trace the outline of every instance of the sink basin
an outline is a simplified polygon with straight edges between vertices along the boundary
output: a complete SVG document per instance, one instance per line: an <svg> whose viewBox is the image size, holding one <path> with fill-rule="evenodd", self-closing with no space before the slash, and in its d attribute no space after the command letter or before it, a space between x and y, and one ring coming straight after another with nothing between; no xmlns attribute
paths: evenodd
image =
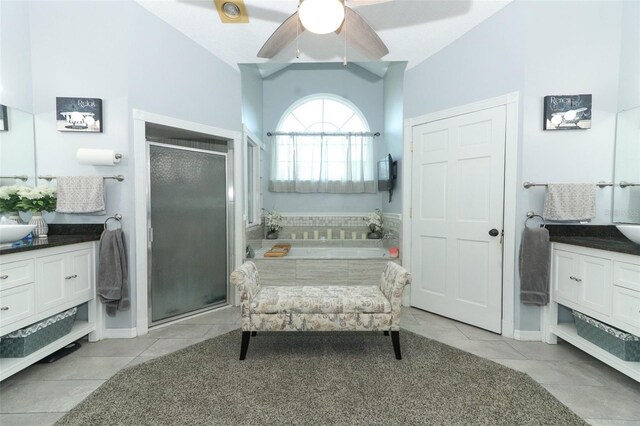
<svg viewBox="0 0 640 426"><path fill-rule="evenodd" d="M4 225L0 225L0 244L11 243L22 239L32 232L36 225L6 225L2 224Z"/></svg>
<svg viewBox="0 0 640 426"><path fill-rule="evenodd" d="M620 232L633 242L640 245L640 225L616 225L616 226Z"/></svg>

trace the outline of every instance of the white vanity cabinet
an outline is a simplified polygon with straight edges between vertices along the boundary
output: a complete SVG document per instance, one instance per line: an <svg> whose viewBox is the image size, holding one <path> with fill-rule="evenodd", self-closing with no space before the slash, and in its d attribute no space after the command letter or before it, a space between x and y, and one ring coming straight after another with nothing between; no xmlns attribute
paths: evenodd
<svg viewBox="0 0 640 426"><path fill-rule="evenodd" d="M550 304L543 309L542 328L543 341L556 344L557 336L640 382L640 362L625 362L577 335L574 323L558 323L558 304L578 311L626 332L640 336L640 256L557 243L552 243L552 264L550 290Z"/></svg>
<svg viewBox="0 0 640 426"><path fill-rule="evenodd" d="M95 288L95 264L96 242L85 242L50 248L46 248L3 255L0 258L0 337L73 307L88 303L88 319L77 319L70 333L47 346L23 358L0 358L0 381L87 334L92 341L100 338L96 333L100 310Z"/></svg>

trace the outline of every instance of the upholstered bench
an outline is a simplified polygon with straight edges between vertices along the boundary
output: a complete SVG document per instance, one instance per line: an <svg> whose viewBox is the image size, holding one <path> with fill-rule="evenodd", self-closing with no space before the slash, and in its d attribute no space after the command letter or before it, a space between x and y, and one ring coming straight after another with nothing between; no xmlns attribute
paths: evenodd
<svg viewBox="0 0 640 426"><path fill-rule="evenodd" d="M363 286L261 286L257 268L253 262L248 261L236 269L231 275L231 282L239 287L241 304L242 334L240 360L245 359L250 337L255 336L258 331L337 331L341 330L360 331L384 331L385 335L391 334L394 351L397 359L401 359L399 332L401 303L404 287L410 283L411 275L402 267L392 262L387 263L381 275L379 285Z"/></svg>

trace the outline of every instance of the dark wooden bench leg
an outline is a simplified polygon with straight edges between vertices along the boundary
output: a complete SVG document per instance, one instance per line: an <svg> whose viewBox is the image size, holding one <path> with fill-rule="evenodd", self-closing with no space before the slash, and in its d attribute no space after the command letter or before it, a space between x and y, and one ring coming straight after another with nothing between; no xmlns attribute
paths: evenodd
<svg viewBox="0 0 640 426"><path fill-rule="evenodd" d="M243 360L245 359L249 343L251 332L249 331L243 331L242 334L241 349L240 356L239 360Z"/></svg>
<svg viewBox="0 0 640 426"><path fill-rule="evenodd" d="M385 336L389 336L389 332L390 331L387 330L383 331L383 332Z"/></svg>
<svg viewBox="0 0 640 426"><path fill-rule="evenodd" d="M251 333L251 337L255 337L257 335L257 331L252 331Z"/></svg>
<svg viewBox="0 0 640 426"><path fill-rule="evenodd" d="M395 331L391 330L391 336L394 350L395 354L397 360L401 360L401 354L399 336L399 331Z"/></svg>

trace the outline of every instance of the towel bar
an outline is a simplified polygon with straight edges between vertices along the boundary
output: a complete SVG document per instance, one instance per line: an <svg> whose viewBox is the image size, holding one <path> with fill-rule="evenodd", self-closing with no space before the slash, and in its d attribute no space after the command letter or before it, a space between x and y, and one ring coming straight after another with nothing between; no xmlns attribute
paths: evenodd
<svg viewBox="0 0 640 426"><path fill-rule="evenodd" d="M523 187L526 189L537 186L546 186L550 184L546 183L537 183L526 181L523 183ZM616 184L612 183L603 182L599 182L595 184L593 184L601 188L604 188L610 186L616 186ZM621 182L620 186L622 186L622 183L627 183L625 182Z"/></svg>
<svg viewBox="0 0 640 426"><path fill-rule="evenodd" d="M115 175L111 176L103 176L104 179L114 179L120 182L124 181L125 178L124 175ZM41 179L46 180L50 182L51 180L56 179L56 176L38 176L38 179Z"/></svg>

